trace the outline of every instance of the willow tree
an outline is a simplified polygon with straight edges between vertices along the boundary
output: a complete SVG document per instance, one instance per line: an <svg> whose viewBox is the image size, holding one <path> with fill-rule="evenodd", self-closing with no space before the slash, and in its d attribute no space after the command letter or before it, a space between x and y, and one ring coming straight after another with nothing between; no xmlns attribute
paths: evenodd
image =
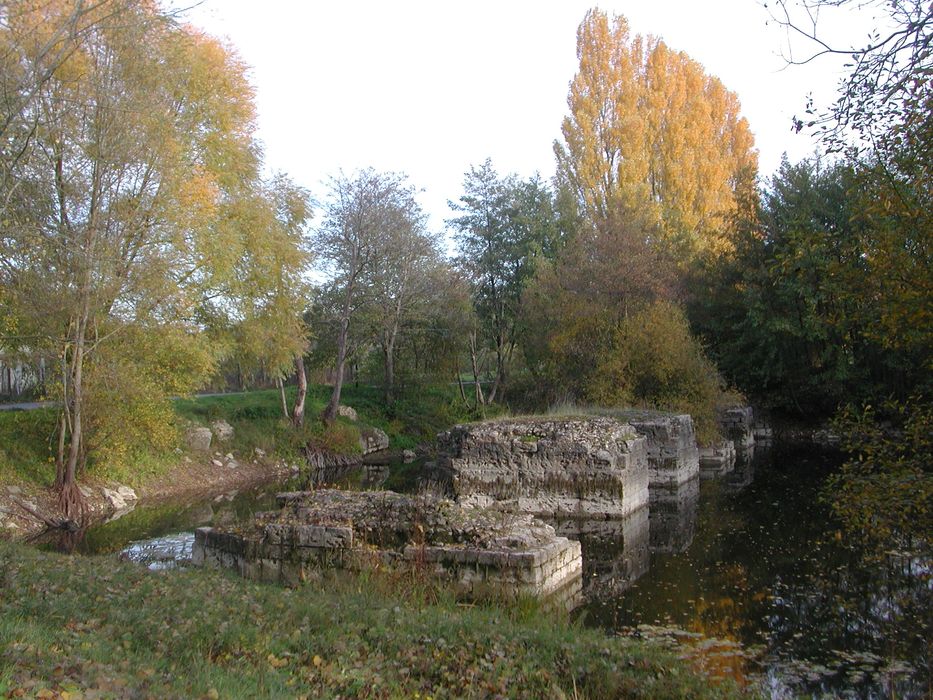
<svg viewBox="0 0 933 700"><path fill-rule="evenodd" d="M260 153L254 137L253 95L244 66L230 49L212 38L172 21L153 0L101 0L93 5L77 0L7 3L0 39L18 76L41 76L41 81L18 80L4 86L23 93L8 130L28 134L15 154L3 152L8 173L0 197L6 204L0 234L0 276L9 308L15 313L28 344L57 356L61 374L56 396L62 406L55 459L61 504L68 518L80 511L81 496L75 481L95 444L87 438L88 419L124 423L145 417L139 403L128 402L126 415L115 415L114 395L133 390L140 400L193 389L213 367L213 357L195 320L206 299L224 300L223 313L234 313L243 297L261 298L271 269L294 269L302 264L302 255L277 254L295 244L289 232L275 223L274 204L265 194L259 177ZM45 36L71 36L68 50L46 70ZM61 32L61 25L76 22L78 27Z"/></svg>
<svg viewBox="0 0 933 700"><path fill-rule="evenodd" d="M751 201L745 194L753 191L757 158L748 124L740 115L738 99L717 78L707 75L700 64L657 39L632 34L624 16L611 17L596 8L587 13L577 32L578 70L570 86L568 98L569 114L562 124L563 142L554 143L562 179L574 188L585 216L593 223L606 220L618 209L650 211L665 242L686 258L707 252L718 253L732 248L725 230L741 201Z"/></svg>

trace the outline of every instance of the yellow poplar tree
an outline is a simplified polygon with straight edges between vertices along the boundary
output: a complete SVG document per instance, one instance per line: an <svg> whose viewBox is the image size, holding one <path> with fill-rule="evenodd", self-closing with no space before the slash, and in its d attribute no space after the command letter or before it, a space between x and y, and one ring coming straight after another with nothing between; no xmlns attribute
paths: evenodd
<svg viewBox="0 0 933 700"><path fill-rule="evenodd" d="M583 213L593 223L604 221L617 209L648 211L657 223L661 237L686 261L707 253L717 254L732 250L726 226L753 189L757 158L747 121L741 117L738 99L717 78L707 75L700 64L655 38L633 35L625 18L594 9L588 12L577 33L578 71L571 84L568 98L569 114L562 123L563 143L554 143L562 178L574 188Z"/></svg>

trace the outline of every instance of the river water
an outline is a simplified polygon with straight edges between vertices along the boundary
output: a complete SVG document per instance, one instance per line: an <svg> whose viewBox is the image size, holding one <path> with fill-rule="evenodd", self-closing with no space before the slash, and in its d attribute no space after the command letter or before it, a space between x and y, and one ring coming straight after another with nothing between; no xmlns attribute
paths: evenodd
<svg viewBox="0 0 933 700"><path fill-rule="evenodd" d="M671 647L712 676L729 676L740 683L761 686L770 697L932 697L933 611L933 571L928 563L895 554L871 560L847 541L819 496L824 480L839 463L836 459L759 450L755 457L716 481L695 481L654 498L650 507L623 521L557 522L558 531L583 542L586 603L575 613L584 624L620 634L651 638ZM194 528L203 525L223 526L248 519L257 511L274 509L274 493L302 486L298 479L242 493L233 492L207 499L140 508L112 522L95 526L67 544L83 554L115 553L156 569L172 568L189 560ZM348 472L342 480L343 487L416 489L419 466L395 463Z"/></svg>

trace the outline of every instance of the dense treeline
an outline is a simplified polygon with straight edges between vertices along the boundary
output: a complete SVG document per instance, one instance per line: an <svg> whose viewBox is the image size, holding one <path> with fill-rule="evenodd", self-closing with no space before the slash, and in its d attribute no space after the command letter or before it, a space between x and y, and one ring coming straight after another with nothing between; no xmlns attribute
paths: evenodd
<svg viewBox="0 0 933 700"><path fill-rule="evenodd" d="M445 232L429 229L415 186L404 174L368 170L336 174L319 205L283 174L264 180L251 86L233 49L182 24L151 0L104 0L100 2L0 2L0 280L3 352L46 356L58 370L46 393L62 407L53 453L65 510L77 507L76 477L95 459L127 459L135 449L165 449L175 439L167 397L192 391L226 368L298 384L297 403L282 412L301 430L308 371L328 377L334 389L321 419L334 422L345 377L380 385L389 410L400 395L426 383L458 384L460 400L479 411L492 401L535 412L559 404L649 407L690 412L704 441L716 438L716 408L742 398L804 418L827 418L847 404L893 398L895 418L909 405L926 405L931 387L930 214L931 151L929 17L909 2L892 3L892 18L910 19L900 44L868 46L833 110L808 116L808 124L823 128L830 155L789 163L758 186L756 150L736 96L695 61L655 38L633 35L625 19L590 10L577 30L578 71L571 84L553 180L498 173L490 159L468 170ZM880 90L887 95L882 116L867 118ZM906 46L916 49L909 60L889 60Z"/></svg>

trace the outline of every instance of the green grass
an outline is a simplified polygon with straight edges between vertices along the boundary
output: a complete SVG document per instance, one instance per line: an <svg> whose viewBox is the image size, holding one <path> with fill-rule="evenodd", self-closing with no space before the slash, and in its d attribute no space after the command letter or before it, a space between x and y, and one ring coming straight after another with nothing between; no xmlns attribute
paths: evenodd
<svg viewBox="0 0 933 700"><path fill-rule="evenodd" d="M426 697L605 698L709 698L738 696L735 687L713 685L657 645L614 638L575 625L562 616L544 612L536 606L464 608L417 578L395 579L376 573L356 579L329 578L294 589L245 581L230 574L203 570L155 572L110 557L84 558L41 552L24 546L0 543L0 697L52 697L49 692L114 697L311 697L422 698Z"/></svg>
<svg viewBox="0 0 933 700"><path fill-rule="evenodd" d="M498 413L501 409L495 406L485 408L485 412L472 410L461 401L454 386L436 386L410 389L390 404L386 404L381 388L348 385L343 388L341 402L356 409L361 424L380 428L390 437L390 449L401 450L434 441L437 433L457 423L478 420ZM273 424L280 423L282 414L278 390L265 390L175 401L177 413L184 418L207 424L218 417L228 420L245 442L272 451L283 447L273 439L277 433ZM312 385L308 390L305 415L310 437L320 436L318 418L330 397L330 386ZM290 407L294 401L294 386L286 389ZM342 420L343 425L351 425L350 421Z"/></svg>
<svg viewBox="0 0 933 700"><path fill-rule="evenodd" d="M222 448L247 457L258 447L269 455L294 463L303 463L303 447L310 444L336 453L351 454L358 450L359 426L341 417L333 427L325 428L318 418L330 396L330 386L309 386L304 429L297 431L283 419L278 390L267 390L176 400L173 404L180 426L189 421L205 425L221 417L235 428L234 439ZM437 433L458 422L480 419L485 416L465 406L457 394L456 386L430 387L409 390L388 406L379 388L346 386L342 402L357 409L361 424L378 427L388 433L391 449L399 450L433 442ZM0 483L16 482L50 486L54 478L53 456L56 445L56 409L45 408L36 410L0 412ZM138 453L123 466L90 461L90 476L139 486L164 476L179 462L178 455L170 451L164 454ZM293 403L295 389L288 389L289 406ZM487 414L495 414L497 407L486 407Z"/></svg>
<svg viewBox="0 0 933 700"><path fill-rule="evenodd" d="M0 480L35 483L45 486L50 486L54 480L55 470L52 461L57 445L57 412L52 408L42 408L30 411L0 411Z"/></svg>

